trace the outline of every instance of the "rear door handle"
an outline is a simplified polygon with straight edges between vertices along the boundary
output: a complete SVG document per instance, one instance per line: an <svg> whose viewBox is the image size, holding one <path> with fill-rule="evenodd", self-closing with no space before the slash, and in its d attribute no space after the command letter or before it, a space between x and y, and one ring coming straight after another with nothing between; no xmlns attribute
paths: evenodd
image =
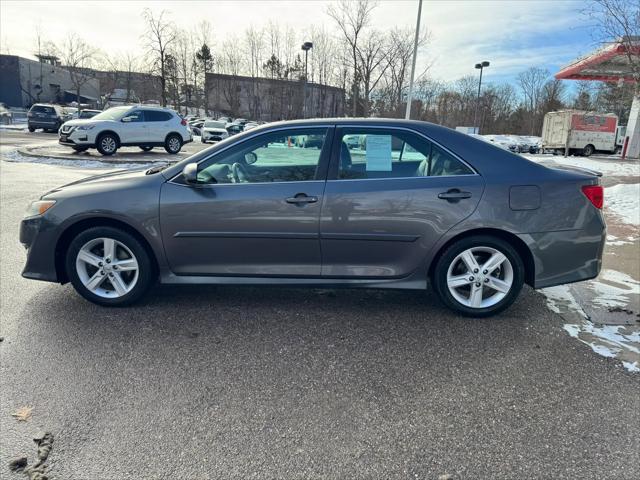
<svg viewBox="0 0 640 480"><path fill-rule="evenodd" d="M470 198L472 196L471 192L466 192L455 188L442 193L438 194L438 198L446 200L450 202L456 202L462 199Z"/></svg>
<svg viewBox="0 0 640 480"><path fill-rule="evenodd" d="M308 196L303 193L299 193L292 197L285 198L286 203L301 205L301 204L314 203L318 201L318 197L314 196Z"/></svg>

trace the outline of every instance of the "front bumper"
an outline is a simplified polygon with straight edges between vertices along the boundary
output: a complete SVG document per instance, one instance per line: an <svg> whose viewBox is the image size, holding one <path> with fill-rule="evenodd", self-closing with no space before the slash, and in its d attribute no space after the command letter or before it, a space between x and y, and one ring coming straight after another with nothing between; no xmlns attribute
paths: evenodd
<svg viewBox="0 0 640 480"><path fill-rule="evenodd" d="M43 217L30 217L22 220L20 226L20 241L27 250L27 258L25 266L22 272L22 276L26 278L54 282L59 281L56 269L55 260L55 247L57 240L54 230L49 222Z"/></svg>
<svg viewBox="0 0 640 480"><path fill-rule="evenodd" d="M90 131L82 130L84 131L79 131L75 129L68 132L64 132L62 128L59 132L59 139L58 143L62 145L70 146L95 147L95 138L89 134Z"/></svg>

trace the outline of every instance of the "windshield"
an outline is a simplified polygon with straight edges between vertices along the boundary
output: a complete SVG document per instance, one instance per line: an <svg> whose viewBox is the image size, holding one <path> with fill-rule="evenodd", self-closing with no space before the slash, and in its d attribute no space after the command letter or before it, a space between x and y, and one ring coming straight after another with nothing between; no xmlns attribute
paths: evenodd
<svg viewBox="0 0 640 480"><path fill-rule="evenodd" d="M225 128L225 124L224 122L214 121L207 121L204 123L204 127L207 128L220 128L224 129Z"/></svg>
<svg viewBox="0 0 640 480"><path fill-rule="evenodd" d="M123 115L125 113L131 108L129 107L113 107L98 114L91 118L98 120L116 120L120 119Z"/></svg>

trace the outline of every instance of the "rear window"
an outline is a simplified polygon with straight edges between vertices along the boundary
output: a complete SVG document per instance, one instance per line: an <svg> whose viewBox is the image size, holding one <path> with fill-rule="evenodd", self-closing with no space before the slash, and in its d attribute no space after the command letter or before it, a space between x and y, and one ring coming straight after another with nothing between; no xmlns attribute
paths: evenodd
<svg viewBox="0 0 640 480"><path fill-rule="evenodd" d="M145 121L158 122L167 121L173 117L170 113L161 111L151 110L145 110Z"/></svg>
<svg viewBox="0 0 640 480"><path fill-rule="evenodd" d="M31 109L30 111L36 113L44 113L48 115L55 115L55 110L53 107L40 105L34 105Z"/></svg>

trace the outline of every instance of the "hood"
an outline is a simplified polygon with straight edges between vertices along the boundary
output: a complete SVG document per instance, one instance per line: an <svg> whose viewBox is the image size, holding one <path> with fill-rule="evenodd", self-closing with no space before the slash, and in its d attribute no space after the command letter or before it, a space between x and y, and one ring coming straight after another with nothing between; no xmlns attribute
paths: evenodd
<svg viewBox="0 0 640 480"><path fill-rule="evenodd" d="M204 130L202 131L213 133L227 133L226 129L222 128L212 127L206 127L201 129Z"/></svg>
<svg viewBox="0 0 640 480"><path fill-rule="evenodd" d="M64 125L69 126L78 126L90 124L95 124L95 123L100 120L95 120L92 118L88 118L90 119L80 119L70 120L64 123Z"/></svg>
<svg viewBox="0 0 640 480"><path fill-rule="evenodd" d="M109 173L92 176L63 185L45 193L41 198L44 198L50 195L57 196L56 194L65 194L76 191L88 192L91 190L99 191L125 189L133 186L150 177L158 177L163 181L162 175L155 174L147 175L146 171L150 169L146 166L141 168L114 171Z"/></svg>

